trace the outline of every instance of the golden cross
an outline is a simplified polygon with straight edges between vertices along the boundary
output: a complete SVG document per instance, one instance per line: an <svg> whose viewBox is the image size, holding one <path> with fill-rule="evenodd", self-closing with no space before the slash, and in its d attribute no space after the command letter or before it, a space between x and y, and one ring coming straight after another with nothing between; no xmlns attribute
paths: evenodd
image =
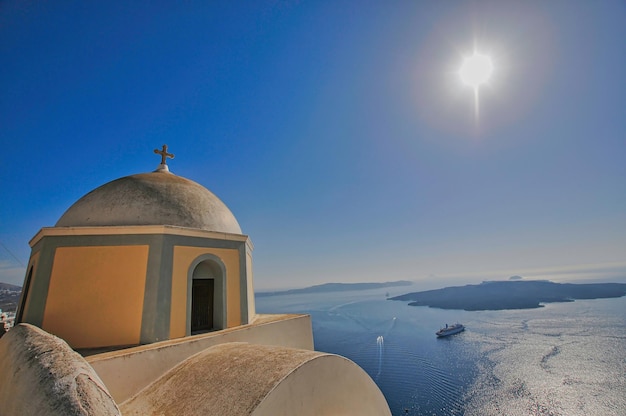
<svg viewBox="0 0 626 416"><path fill-rule="evenodd" d="M160 154L161 156L161 165L166 165L166 158L170 158L174 159L175 155L167 152L168 146L164 144L162 148L162 150L154 149L154 153L156 154Z"/></svg>

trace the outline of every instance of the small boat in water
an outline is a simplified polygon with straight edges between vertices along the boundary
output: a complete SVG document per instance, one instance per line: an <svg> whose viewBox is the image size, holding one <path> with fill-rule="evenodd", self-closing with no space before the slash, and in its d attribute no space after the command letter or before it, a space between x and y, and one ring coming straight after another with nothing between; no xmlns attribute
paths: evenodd
<svg viewBox="0 0 626 416"><path fill-rule="evenodd" d="M455 334L464 331L465 327L461 324L457 323L450 326L447 325L436 332L437 337L443 337Z"/></svg>

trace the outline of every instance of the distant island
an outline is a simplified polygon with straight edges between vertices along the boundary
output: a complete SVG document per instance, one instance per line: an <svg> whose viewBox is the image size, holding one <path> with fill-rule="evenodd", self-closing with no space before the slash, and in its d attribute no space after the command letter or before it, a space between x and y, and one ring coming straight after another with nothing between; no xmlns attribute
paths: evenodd
<svg viewBox="0 0 626 416"><path fill-rule="evenodd" d="M268 292L257 292L255 296L261 297L296 294L306 294L332 292L349 291L365 290L392 287L409 286L413 284L413 282L407 281L393 281L395 282L371 283L329 283L307 287L305 288Z"/></svg>
<svg viewBox="0 0 626 416"><path fill-rule="evenodd" d="M461 286L410 293L390 298L390 300L409 301L411 306L426 306L443 309L459 309L469 311L514 309L526 309L543 307L542 303L561 302L569 302L579 299L617 298L626 295L626 284L614 283L576 284L565 283L561 284L548 281L524 281L517 277L508 281L489 281L476 285Z"/></svg>
<svg viewBox="0 0 626 416"><path fill-rule="evenodd" d="M22 287L14 285L0 282L0 309L4 312L16 312L17 306L21 292Z"/></svg>

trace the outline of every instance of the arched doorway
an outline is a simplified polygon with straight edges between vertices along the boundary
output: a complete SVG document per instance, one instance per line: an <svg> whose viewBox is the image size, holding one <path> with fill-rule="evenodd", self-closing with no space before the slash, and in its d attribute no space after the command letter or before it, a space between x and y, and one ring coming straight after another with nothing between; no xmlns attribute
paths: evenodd
<svg viewBox="0 0 626 416"><path fill-rule="evenodd" d="M214 296L214 279L193 279L192 294L192 310L191 329L192 333L202 331L213 329L213 316L214 304L213 300Z"/></svg>
<svg viewBox="0 0 626 416"><path fill-rule="evenodd" d="M19 305L16 312L17 313L15 321L16 325L22 322L23 315L29 293L32 278L33 270L32 264L30 267L23 287Z"/></svg>
<svg viewBox="0 0 626 416"><path fill-rule="evenodd" d="M190 330L192 334L202 332L223 328L223 276L222 269L218 263L210 259L206 259L197 264L193 270L191 282L191 299Z"/></svg>

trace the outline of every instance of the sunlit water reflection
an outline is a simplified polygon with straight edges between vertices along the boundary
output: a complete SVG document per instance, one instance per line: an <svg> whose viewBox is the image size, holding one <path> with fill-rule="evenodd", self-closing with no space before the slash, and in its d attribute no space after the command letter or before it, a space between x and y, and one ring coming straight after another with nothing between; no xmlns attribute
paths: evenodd
<svg viewBox="0 0 626 416"><path fill-rule="evenodd" d="M466 312L407 306L406 302L386 301L382 290L309 295L287 295L257 298L258 313L298 312L311 314L316 350L342 354L359 364L381 388L394 415L626 415L626 298L578 301L569 303L549 304L544 308L525 310ZM467 327L465 332L438 340L433 334L441 325L458 321Z"/></svg>

